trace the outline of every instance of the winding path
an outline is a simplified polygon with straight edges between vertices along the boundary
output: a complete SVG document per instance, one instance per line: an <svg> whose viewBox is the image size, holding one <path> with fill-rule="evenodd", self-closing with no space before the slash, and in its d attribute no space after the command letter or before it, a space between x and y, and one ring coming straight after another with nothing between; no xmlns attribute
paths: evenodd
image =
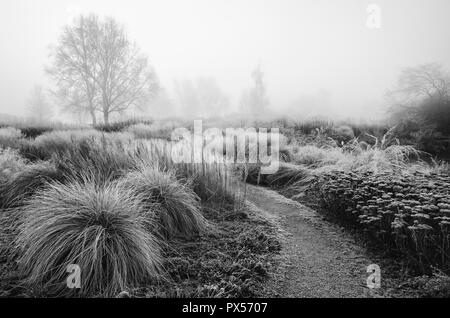
<svg viewBox="0 0 450 318"><path fill-rule="evenodd" d="M275 218L279 224L285 241L280 261L280 267L271 280L267 289L274 292L267 296L291 297L373 297L378 295L382 290L369 289L366 282L368 275L366 271L368 265L373 264L363 247L357 244L352 237L337 225L326 221L313 210L295 201L288 199L272 190L255 186L247 185L248 200L264 213Z"/></svg>

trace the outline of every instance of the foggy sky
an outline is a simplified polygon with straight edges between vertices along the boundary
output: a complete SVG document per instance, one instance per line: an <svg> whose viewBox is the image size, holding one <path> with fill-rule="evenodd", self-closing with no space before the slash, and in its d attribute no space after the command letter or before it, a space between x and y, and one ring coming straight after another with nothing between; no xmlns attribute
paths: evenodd
<svg viewBox="0 0 450 318"><path fill-rule="evenodd" d="M450 0L388 0L384 1L346 0L161 0L156 1L122 0L2 0L0 4L0 112L24 116L27 97L35 84L48 85L43 66L48 62L48 45L56 43L62 28L74 15L91 12L114 17L126 26L130 36L148 56L164 86L172 94L174 81L187 78L214 77L230 98L231 107L237 108L241 93L251 85L251 72L259 62L265 73L271 109L295 109L299 103L323 101L326 106L325 113L345 115L349 114L371 116L378 113L384 104L384 92L395 84L397 76L402 68L430 62L442 63L446 68L450 69ZM367 15L366 9L369 3L378 4L381 9L381 29L369 29L366 25Z"/></svg>

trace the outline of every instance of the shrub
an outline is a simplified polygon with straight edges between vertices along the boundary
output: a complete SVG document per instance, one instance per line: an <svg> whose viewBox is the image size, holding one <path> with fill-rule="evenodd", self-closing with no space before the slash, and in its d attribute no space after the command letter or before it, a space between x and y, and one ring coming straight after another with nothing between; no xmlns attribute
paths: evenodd
<svg viewBox="0 0 450 318"><path fill-rule="evenodd" d="M120 145L130 143L133 139L130 134L122 133L116 133L106 134L93 130L67 130L65 131L55 131L39 136L33 141L29 141L21 147L20 152L22 156L31 160L48 160L55 155L62 155L77 149L81 145L86 145L90 147L95 147L107 144L111 144Z"/></svg>
<svg viewBox="0 0 450 318"><path fill-rule="evenodd" d="M292 162L296 164L300 164L305 165L312 167L317 167L325 165L334 164L343 159L344 155L339 148L335 148L327 147L329 148L318 147L314 145L298 146L289 146L289 156Z"/></svg>
<svg viewBox="0 0 450 318"><path fill-rule="evenodd" d="M144 139L149 139L154 138L155 132L153 128L151 126L143 124L136 124L129 127L128 127L126 131L131 133L133 134L135 138Z"/></svg>
<svg viewBox="0 0 450 318"><path fill-rule="evenodd" d="M175 124L170 122L164 122L160 123L154 123L150 125L148 124L141 123L128 127L125 131L132 133L136 138L145 139L158 138L163 139L170 140L175 127Z"/></svg>
<svg viewBox="0 0 450 318"><path fill-rule="evenodd" d="M149 209L154 209L156 206L160 232L165 236L171 238L178 236L189 238L204 231L206 227L206 221L200 211L199 199L195 193L190 189L188 185L180 183L175 177L173 173L160 171L157 167L144 166L137 171L131 172L122 180L122 184L126 187L132 190L143 198Z"/></svg>
<svg viewBox="0 0 450 318"><path fill-rule="evenodd" d="M410 164L411 159L419 161L422 153L411 146L399 145L398 144L386 145L384 137L382 143L376 141L374 146L355 140L341 148L337 147L319 147L315 145L309 145L301 146L294 144L288 145L289 158L293 164L305 165L319 173L333 170L354 171L368 171L377 172L396 171L406 169Z"/></svg>
<svg viewBox="0 0 450 318"><path fill-rule="evenodd" d="M0 186L0 207L7 208L16 207L22 205L24 200L34 194L39 189L45 186L49 182L56 180L61 181L63 180L63 176L52 163L46 162L41 162L35 164L23 166L21 170L13 174L9 180Z"/></svg>
<svg viewBox="0 0 450 318"><path fill-rule="evenodd" d="M111 133L115 133L120 132L126 129L131 126L139 124L144 124L148 125L152 124L152 120L147 120L129 119L131 120L122 121L118 121L113 123L105 124L100 124L96 126L95 125L95 129L102 132Z"/></svg>
<svg viewBox="0 0 450 318"><path fill-rule="evenodd" d="M0 185L6 182L10 179L12 175L22 170L26 163L24 159L20 157L17 151L9 149L4 149L4 150L0 148Z"/></svg>
<svg viewBox="0 0 450 318"><path fill-rule="evenodd" d="M346 125L340 125L342 126L335 127L333 130L333 139L334 139L340 144L344 144L350 141L355 138L354 132L352 128L350 126Z"/></svg>
<svg viewBox="0 0 450 318"><path fill-rule="evenodd" d="M20 141L19 141L23 136L19 130L15 128L11 127L8 127L4 128L0 128L0 148L13 148L13 149L17 148Z"/></svg>
<svg viewBox="0 0 450 318"><path fill-rule="evenodd" d="M375 240L383 242L402 253L413 266L422 272L429 272L431 266L439 267L447 271L450 270L449 263L450 248L449 244L450 236L450 178L448 174L426 174L418 172L411 174L394 174L389 172L376 174L372 172L357 173L353 172L334 171L322 175L314 182L309 191L318 198L319 203L330 213L338 219L354 225L370 234Z"/></svg>
<svg viewBox="0 0 450 318"><path fill-rule="evenodd" d="M171 160L165 163L165 167L169 167L176 170L177 176L184 179L192 180L194 192L199 196L203 203L213 203L218 206L225 205L233 205L239 200L240 194L239 192L240 184L233 174L231 167L236 167L235 163L228 164L226 158L213 146L209 147L209 151L205 148L201 162L197 163L176 163ZM165 150L165 157L172 158L174 154L184 156L192 152L191 144L185 140L176 143L176 148L172 147L175 144L166 142L164 144L169 145Z"/></svg>
<svg viewBox="0 0 450 318"><path fill-rule="evenodd" d="M106 140L100 144L83 141L69 148L63 153L57 154L53 156L58 169L66 176L81 180L87 175L99 184L105 183L116 179L122 176L132 169L136 167L138 154L132 148L128 148L124 145L120 143L113 143Z"/></svg>
<svg viewBox="0 0 450 318"><path fill-rule="evenodd" d="M43 161L47 160L51 158L51 153L46 149L42 147L38 147L33 140L23 140L18 146L17 148L19 152L20 155L30 161Z"/></svg>
<svg viewBox="0 0 450 318"><path fill-rule="evenodd" d="M367 149L361 148L361 144L357 144L356 148L352 149L350 155L346 156L345 160L337 162L336 166L340 166L343 170L350 171L369 171L377 173L392 172L396 172L402 170L406 170L410 164L411 159L420 160L420 151L417 151L413 146L396 145L392 145L385 148L376 147Z"/></svg>
<svg viewBox="0 0 450 318"><path fill-rule="evenodd" d="M192 180L193 190L200 198L203 203L211 204L217 207L226 206L233 206L239 202L240 198L240 188L239 184L231 173L227 165L218 163L207 163L205 162L200 164L181 164L176 166L178 174L183 177Z"/></svg>
<svg viewBox="0 0 450 318"><path fill-rule="evenodd" d="M25 282L28 286L40 289L49 295L66 296L74 296L77 292L66 288L67 273L66 269L69 264L77 264L81 269L82 276L80 295L92 296L97 295L112 296L145 280L159 278L161 259L158 243L155 237L144 228L145 212L141 205L141 200L132 192L119 186L115 183L99 186L89 181L73 182L66 185L54 183L44 190L40 191L27 202L22 212L24 218L16 244L22 252L18 263L26 278Z"/></svg>
<svg viewBox="0 0 450 318"><path fill-rule="evenodd" d="M450 277L441 272L437 271L429 276L424 275L410 279L402 285L418 291L418 296L422 298L450 298Z"/></svg>
<svg viewBox="0 0 450 318"><path fill-rule="evenodd" d="M20 130L12 127L8 127L4 128L0 128L0 137L3 138L7 138L18 139L23 137L23 136Z"/></svg>
<svg viewBox="0 0 450 318"><path fill-rule="evenodd" d="M350 125L354 133L355 137L359 138L359 140L363 139L366 134L368 134L382 138L381 137L384 135L389 131L389 128L387 124L382 122L376 122L370 121L370 123L353 123Z"/></svg>
<svg viewBox="0 0 450 318"><path fill-rule="evenodd" d="M273 174L267 176L267 180L270 185L277 187L287 187L296 184L307 182L310 178L310 170L304 167L288 164L282 164L277 172Z"/></svg>
<svg viewBox="0 0 450 318"><path fill-rule="evenodd" d="M308 186L311 181L313 177L309 169L305 167L286 163L282 163L279 168L278 171L273 174L267 175L260 175L260 167L256 165L252 165L249 170L249 172L246 181L253 184L263 185L267 186L271 186L279 190L285 191L287 188L290 192L292 187L296 191L302 191L304 187Z"/></svg>
<svg viewBox="0 0 450 318"><path fill-rule="evenodd" d="M69 150L77 144L83 141L93 142L101 137L101 134L92 130L67 130L65 131L53 131L39 136L34 140L29 141L21 147L20 152L22 156L31 160L48 160L55 154L61 154Z"/></svg>
<svg viewBox="0 0 450 318"><path fill-rule="evenodd" d="M327 133L331 132L332 128L334 127L334 123L332 121L319 119L310 119L312 120L300 121L296 122L294 125L294 129L299 132L303 134L311 134L316 132L320 130Z"/></svg>
<svg viewBox="0 0 450 318"><path fill-rule="evenodd" d="M42 126L34 125L36 126L31 126L21 127L20 130L25 137L33 139L39 136L45 134L43 133L48 133L54 130L54 127L48 126Z"/></svg>
<svg viewBox="0 0 450 318"><path fill-rule="evenodd" d="M420 124L429 124L434 125L436 130L443 133L448 136L450 135L450 99L441 100L437 98L432 98L424 101L417 106L416 112L418 116Z"/></svg>

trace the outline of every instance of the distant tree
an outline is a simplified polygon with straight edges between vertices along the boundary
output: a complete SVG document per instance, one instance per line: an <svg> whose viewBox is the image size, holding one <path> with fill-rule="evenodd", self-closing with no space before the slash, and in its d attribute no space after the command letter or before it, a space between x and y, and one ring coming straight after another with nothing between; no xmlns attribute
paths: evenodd
<svg viewBox="0 0 450 318"><path fill-rule="evenodd" d="M182 80L178 80L174 82L174 89L176 97L181 108L181 113L186 116L192 117L199 116L201 112L200 109L200 98L194 83L191 79L184 79Z"/></svg>
<svg viewBox="0 0 450 318"><path fill-rule="evenodd" d="M257 110L263 112L268 104L268 100L266 96L266 89L264 79L264 74L262 71L261 66L258 66L252 73L252 77L254 81L254 86L252 90L252 91L254 106Z"/></svg>
<svg viewBox="0 0 450 318"><path fill-rule="evenodd" d="M148 102L158 89L158 84L156 75L154 71L150 66L147 57L141 54L139 49L136 44L130 42L123 27L118 24L114 19L109 18L100 25L100 29L97 48L95 52L99 72L98 83L101 93L101 101L103 114L105 123L108 123L109 114L116 112L121 113L132 107L142 108L146 106Z"/></svg>
<svg viewBox="0 0 450 318"><path fill-rule="evenodd" d="M45 94L44 89L40 86L35 86L31 92L26 103L26 105L30 118L39 122L44 122L50 120L53 116L53 109Z"/></svg>
<svg viewBox="0 0 450 318"><path fill-rule="evenodd" d="M248 115L255 116L264 113L269 103L268 99L266 95L266 88L264 80L264 74L261 68L261 66L257 66L253 71L251 75L254 82L254 86L249 90L244 91L241 97L241 102L240 100L241 107Z"/></svg>
<svg viewBox="0 0 450 318"><path fill-rule="evenodd" d="M51 51L52 65L46 70L55 82L56 86L54 93L65 111L78 115L85 113L90 115L94 126L97 123L96 112L102 108L97 104L97 100L99 93L98 79L99 75L97 62L96 49L97 40L95 36L99 34L99 22L96 16L91 15L87 17L81 16L74 20L73 24L65 26L59 40L59 42Z"/></svg>
<svg viewBox="0 0 450 318"><path fill-rule="evenodd" d="M250 93L249 90L244 90L241 95L239 102L239 106L244 116L250 116L251 114L251 110L249 106L251 103Z"/></svg>
<svg viewBox="0 0 450 318"><path fill-rule="evenodd" d="M175 115L175 106L174 102L168 92L164 87L160 87L158 92L150 102L149 107L152 111L152 118L165 118L170 117Z"/></svg>
<svg viewBox="0 0 450 318"><path fill-rule="evenodd" d="M229 100L225 93L223 92L215 79L210 77L201 77L194 80L188 79L175 82L175 92L184 113L189 116L199 116L204 117L213 115L214 116L223 115L229 105Z"/></svg>
<svg viewBox="0 0 450 318"><path fill-rule="evenodd" d="M450 73L443 69L441 65L435 63L431 63L405 69L401 73L398 81L397 88L389 92L387 96L390 103L389 111L392 119L397 125L397 133L401 138L415 140L421 149L431 153L441 153L446 151L450 151L450 140L447 139L450 134ZM445 143L448 143L448 149L446 149Z"/></svg>
<svg viewBox="0 0 450 318"><path fill-rule="evenodd" d="M414 67L405 68L399 76L397 88L389 93L392 97L397 98L397 102L401 103L405 105L410 105L428 98L436 98L440 100L447 100L450 96L450 75L448 72L444 71L442 65L435 63L429 63Z"/></svg>
<svg viewBox="0 0 450 318"><path fill-rule="evenodd" d="M211 77L205 78L198 78L196 82L197 88L203 114L208 115L219 116L223 116L227 110L227 108L229 105L229 98L222 90L215 79Z"/></svg>
<svg viewBox="0 0 450 318"><path fill-rule="evenodd" d="M87 113L91 115L93 125L97 122L96 115L99 111L105 123L109 123L110 113L122 113L133 107L142 108L146 106L151 98L158 89L157 77L148 62L148 58L142 54L136 44L130 42L124 28L112 18L100 19L97 15L79 16L72 24L65 27L57 46L52 49L52 63L48 70L57 87L55 94L63 103L64 109L76 113Z"/></svg>
<svg viewBox="0 0 450 318"><path fill-rule="evenodd" d="M450 74L444 70L442 66L436 63L430 63L414 67L410 67L403 70L400 74L396 88L387 93L387 97L390 104L390 112L393 117L397 119L406 117L416 116L424 111L428 104L445 103L450 100Z"/></svg>

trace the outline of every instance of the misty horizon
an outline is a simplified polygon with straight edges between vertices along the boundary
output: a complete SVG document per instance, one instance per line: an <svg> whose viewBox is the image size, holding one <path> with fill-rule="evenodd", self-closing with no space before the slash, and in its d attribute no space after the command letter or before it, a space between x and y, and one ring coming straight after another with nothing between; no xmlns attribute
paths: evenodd
<svg viewBox="0 0 450 318"><path fill-rule="evenodd" d="M289 114L296 117L321 115L336 118L355 118L374 119L382 116L388 104L385 99L386 91L393 88L402 69L428 63L438 63L448 70L450 66L450 43L444 40L450 37L450 22L446 16L450 10L450 3L444 0L420 1L342 1L338 3L326 1L130 1L125 4L119 1L46 1L4 1L0 15L0 35L3 45L0 55L0 113L23 117L27 116L26 104L33 87L39 85L48 90L53 85L44 70L49 64L50 47L57 43L63 27L78 15L94 13L100 16L110 16L125 26L131 40L136 42L142 52L147 55L165 93L164 102L151 104L143 115L152 117L173 116L185 116L190 109L184 110L177 97L177 85L202 81L214 82L227 101L224 114L240 113L239 106L243 93L252 86L251 73L259 64L263 70L268 100L268 110L275 114ZM368 5L376 3L382 11L380 28L371 29L367 25ZM55 120L71 119L55 106ZM202 114L206 116L218 115L213 111Z"/></svg>

